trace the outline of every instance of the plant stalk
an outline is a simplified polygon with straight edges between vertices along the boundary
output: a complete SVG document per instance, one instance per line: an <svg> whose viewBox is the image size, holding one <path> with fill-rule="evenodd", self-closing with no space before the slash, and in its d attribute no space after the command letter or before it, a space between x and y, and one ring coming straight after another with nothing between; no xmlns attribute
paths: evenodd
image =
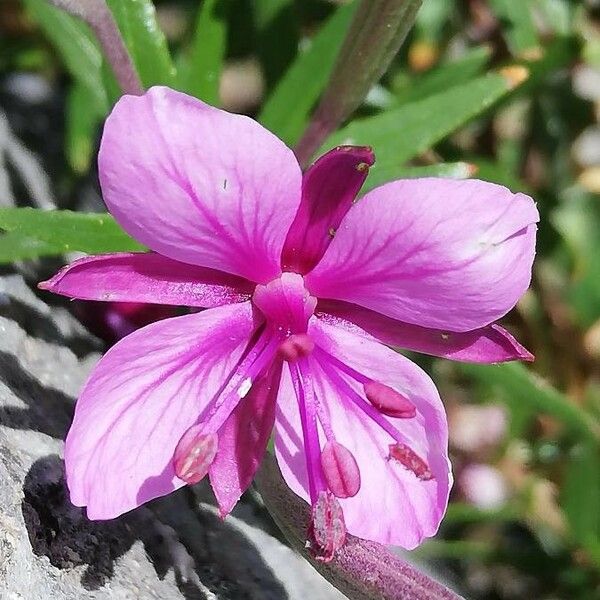
<svg viewBox="0 0 600 600"><path fill-rule="evenodd" d="M123 40L113 15L104 0L49 0L50 3L74 16L80 18L88 24L94 32L102 48L104 56L111 66L118 84L124 94L140 95L145 92L132 60Z"/></svg>
<svg viewBox="0 0 600 600"><path fill-rule="evenodd" d="M342 46L335 66L326 88L303 136L296 147L296 154L301 165L306 167L314 153L318 150L327 137L340 126L361 103L371 88L383 75L404 41L413 24L422 0L361 0Z"/></svg>
<svg viewBox="0 0 600 600"><path fill-rule="evenodd" d="M332 561L328 563L317 561L307 551L305 545L307 527L310 517L309 506L291 491L283 479L272 455L267 452L257 475L255 481L267 508L288 541L303 556L331 583L351 600L460 600L461 597L419 571L379 544L348 535L345 545L337 551Z"/></svg>

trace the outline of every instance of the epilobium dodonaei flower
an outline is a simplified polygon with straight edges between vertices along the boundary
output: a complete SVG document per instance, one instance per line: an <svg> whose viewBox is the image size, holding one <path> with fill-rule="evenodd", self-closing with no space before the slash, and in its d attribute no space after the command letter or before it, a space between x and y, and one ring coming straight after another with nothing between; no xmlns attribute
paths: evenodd
<svg viewBox="0 0 600 600"><path fill-rule="evenodd" d="M339 147L322 156L303 176L292 151L255 121L216 109L168 88L154 88L141 97L123 96L106 122L99 158L100 180L106 204L121 226L153 252L89 257L75 262L42 286L54 292L83 299L172 304L209 309L151 324L122 339L97 364L78 400L65 451L67 480L73 502L95 519L111 518L209 474L223 516L229 512L252 480L274 427L276 457L289 487L313 506L308 540L315 555L327 561L350 534L411 549L436 532L446 507L451 482L445 412L433 382L419 367L387 345L459 360L490 363L531 357L495 320L511 309L529 285L538 213L531 198L491 183L430 178L391 182L354 201L374 159L369 147Z"/></svg>

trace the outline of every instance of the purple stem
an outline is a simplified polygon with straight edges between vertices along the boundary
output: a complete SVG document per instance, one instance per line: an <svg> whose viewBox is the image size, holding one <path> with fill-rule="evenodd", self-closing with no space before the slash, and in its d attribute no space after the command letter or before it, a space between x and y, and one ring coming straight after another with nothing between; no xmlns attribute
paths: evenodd
<svg viewBox="0 0 600 600"><path fill-rule="evenodd" d="M299 552L329 581L351 600L461 600L461 597L419 571L414 567L389 551L384 546L349 535L343 548L337 551L332 561L327 564L316 560L306 551L305 542L310 513L308 505L292 492L284 482L273 457L267 452L255 480L267 508L290 543Z"/></svg>
<svg viewBox="0 0 600 600"><path fill-rule="evenodd" d="M125 45L112 13L106 4L105 0L48 0L51 4L85 21L93 30L102 48L104 56L113 69L116 79L124 94L139 95L143 94L144 90L130 55Z"/></svg>
<svg viewBox="0 0 600 600"><path fill-rule="evenodd" d="M296 147L296 154L301 165L306 168L311 158L325 140L362 102L370 89L383 75L404 41L413 24L422 0L361 0L342 46L330 79L318 106L303 136Z"/></svg>

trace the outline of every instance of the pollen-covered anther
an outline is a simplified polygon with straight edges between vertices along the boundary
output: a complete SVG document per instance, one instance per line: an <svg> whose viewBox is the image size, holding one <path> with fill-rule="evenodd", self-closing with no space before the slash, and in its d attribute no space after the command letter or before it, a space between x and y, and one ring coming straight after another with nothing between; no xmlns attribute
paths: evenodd
<svg viewBox="0 0 600 600"><path fill-rule="evenodd" d="M186 431L178 443L174 453L173 461L173 465L176 475L185 482L190 485L197 483L207 475L210 466L215 458L218 446L218 438L215 433L203 434L201 431L201 425L195 425Z"/></svg>
<svg viewBox="0 0 600 600"><path fill-rule="evenodd" d="M389 445L390 458L398 461L407 469L413 472L418 479L425 481L433 479L433 475L427 463L420 457L407 445L399 443Z"/></svg>
<svg viewBox="0 0 600 600"><path fill-rule="evenodd" d="M355 458L349 450L337 442L333 441L328 441L325 445L321 454L321 464L324 476L330 491L338 498L346 498L355 496L358 492L361 484L360 471Z"/></svg>
<svg viewBox="0 0 600 600"><path fill-rule="evenodd" d="M372 405L381 413L391 417L402 418L413 418L416 414L416 408L410 400L395 390L386 385L376 381L370 381L364 384L364 391L367 398Z"/></svg>
<svg viewBox="0 0 600 600"><path fill-rule="evenodd" d="M308 334L291 334L286 340L282 342L278 349L279 355L285 360L289 362L295 362L304 357L310 355L314 348L314 342Z"/></svg>
<svg viewBox="0 0 600 600"><path fill-rule="evenodd" d="M320 491L316 503L312 506L311 519L307 533L307 546L315 559L324 562L330 562L338 550L344 545L346 538L346 528L342 509L336 497L329 491Z"/></svg>

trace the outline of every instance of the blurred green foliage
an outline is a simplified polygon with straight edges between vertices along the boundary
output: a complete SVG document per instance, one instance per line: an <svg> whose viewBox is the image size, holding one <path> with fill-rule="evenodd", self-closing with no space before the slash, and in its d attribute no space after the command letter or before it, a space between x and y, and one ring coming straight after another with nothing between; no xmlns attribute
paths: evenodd
<svg viewBox="0 0 600 600"><path fill-rule="evenodd" d="M597 2L572 0L426 0L406 46L357 112L326 144L352 143L373 145L378 159L364 189L400 177L437 176L458 177L478 176L534 195L541 213L538 255L531 289L506 322L537 359L532 365L470 366L419 358L439 384L448 407L457 486L440 535L417 551L418 556L433 561L472 598L501 599L557 598L586 600L600 597L600 200L600 82L600 9ZM317 0L217 0L191 1L109 0L144 85L167 84L216 104L252 114L289 144L297 142L328 79L355 7ZM64 157L72 169L67 178L72 186L92 168L102 122L120 92L87 26L40 0L10 0L0 12L0 27L5 27L9 8L22 25L0 41L0 71L34 70L66 88ZM86 215L69 212L43 213L24 208L0 209L0 261L7 262L76 250L87 252L130 250L139 247L106 215ZM466 442L487 424L470 419L472 431L459 426L467 409L491 406L503 407L508 421L505 433L489 443ZM503 494L490 505L461 482L470 465L485 465L504 483ZM584 133L597 144L582 144Z"/></svg>

